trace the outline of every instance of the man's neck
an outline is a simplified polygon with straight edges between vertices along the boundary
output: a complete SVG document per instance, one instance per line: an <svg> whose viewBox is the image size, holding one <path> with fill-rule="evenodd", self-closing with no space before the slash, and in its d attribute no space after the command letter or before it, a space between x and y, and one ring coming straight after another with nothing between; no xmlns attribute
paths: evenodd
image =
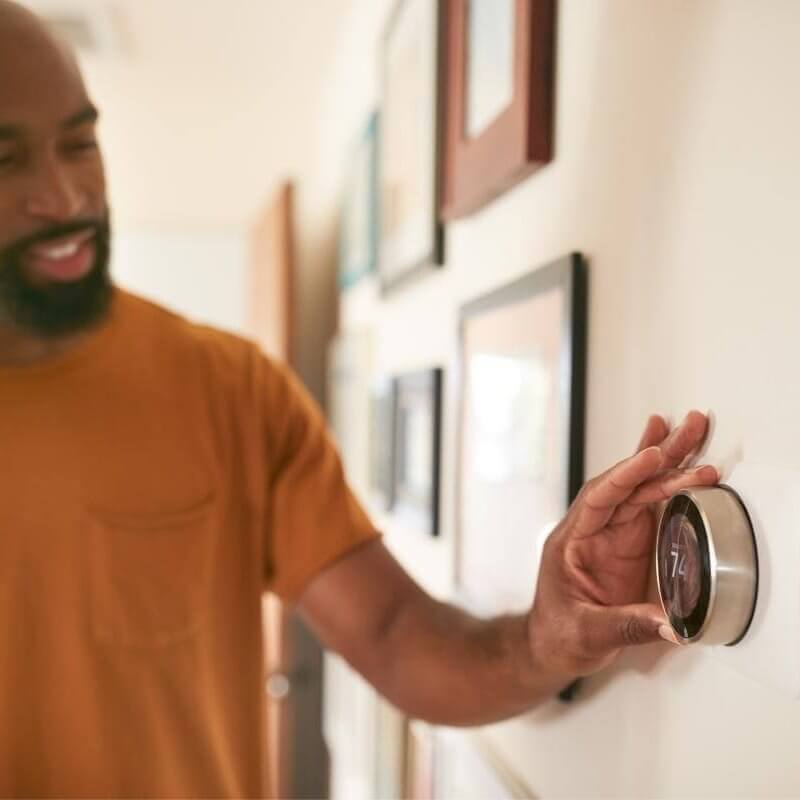
<svg viewBox="0 0 800 800"><path fill-rule="evenodd" d="M86 331L51 338L39 337L6 325L0 324L0 366L21 366L30 365L45 361L68 351L78 346L87 335Z"/></svg>

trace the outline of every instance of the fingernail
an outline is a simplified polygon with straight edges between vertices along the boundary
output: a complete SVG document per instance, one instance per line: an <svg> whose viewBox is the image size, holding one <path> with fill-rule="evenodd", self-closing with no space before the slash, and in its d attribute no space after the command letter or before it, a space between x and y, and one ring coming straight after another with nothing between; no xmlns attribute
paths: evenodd
<svg viewBox="0 0 800 800"><path fill-rule="evenodd" d="M694 472L698 477L701 473L708 472L709 476L713 473L714 480L719 480L719 471L712 465L705 465L695 468Z"/></svg>
<svg viewBox="0 0 800 800"><path fill-rule="evenodd" d="M641 453L644 454L651 453L657 453L659 458L659 465L664 459L664 454L659 446L651 446Z"/></svg>
<svg viewBox="0 0 800 800"><path fill-rule="evenodd" d="M667 625L661 625L658 630L659 636L666 641L679 646L680 643L675 634L673 630Z"/></svg>

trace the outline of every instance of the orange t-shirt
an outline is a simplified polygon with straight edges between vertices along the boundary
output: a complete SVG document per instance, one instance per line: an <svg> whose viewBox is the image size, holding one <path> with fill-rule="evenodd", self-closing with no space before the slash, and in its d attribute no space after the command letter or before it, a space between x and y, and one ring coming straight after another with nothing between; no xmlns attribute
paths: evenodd
<svg viewBox="0 0 800 800"><path fill-rule="evenodd" d="M117 289L108 320L76 349L41 364L0 368L0 796L30 797L261 796L264 742L261 595L266 588L291 602L325 565L378 534L346 485L340 461L316 406L289 372L242 339L188 321Z"/></svg>

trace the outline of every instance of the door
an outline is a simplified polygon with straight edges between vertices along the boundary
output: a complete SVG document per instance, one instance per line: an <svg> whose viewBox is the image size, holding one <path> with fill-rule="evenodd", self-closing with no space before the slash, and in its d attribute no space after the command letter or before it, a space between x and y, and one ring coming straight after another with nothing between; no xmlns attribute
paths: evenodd
<svg viewBox="0 0 800 800"><path fill-rule="evenodd" d="M318 798L327 796L328 784L327 754L321 732L322 687L321 674L322 653L319 645L297 616L286 609L276 597L264 594L262 605L264 633L265 695L268 751L263 757L270 796L281 798ZM294 260L293 186L285 182L276 190L258 219L251 236L251 259L249 325L252 336L270 356L294 366L295 351L293 334L295 265Z"/></svg>

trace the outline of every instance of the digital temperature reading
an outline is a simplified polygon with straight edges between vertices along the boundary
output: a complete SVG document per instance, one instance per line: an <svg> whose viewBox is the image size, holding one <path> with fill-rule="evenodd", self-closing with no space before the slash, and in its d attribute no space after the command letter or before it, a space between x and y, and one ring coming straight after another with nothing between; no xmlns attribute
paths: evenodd
<svg viewBox="0 0 800 800"><path fill-rule="evenodd" d="M665 508L659 527L656 554L656 565L659 591L663 608L676 635L685 642L702 641L712 644L733 644L744 635L752 617L756 598L757 576L756 550L751 526L745 508L735 493L727 487L713 487L682 492L671 499Z"/></svg>
<svg viewBox="0 0 800 800"><path fill-rule="evenodd" d="M691 639L699 633L707 608L710 593L702 590L709 587L703 577L710 567L707 543L702 535L698 536L698 530L702 530L697 508L688 497L678 496L673 503L658 542L658 562L659 582L663 605L673 627L683 639Z"/></svg>

